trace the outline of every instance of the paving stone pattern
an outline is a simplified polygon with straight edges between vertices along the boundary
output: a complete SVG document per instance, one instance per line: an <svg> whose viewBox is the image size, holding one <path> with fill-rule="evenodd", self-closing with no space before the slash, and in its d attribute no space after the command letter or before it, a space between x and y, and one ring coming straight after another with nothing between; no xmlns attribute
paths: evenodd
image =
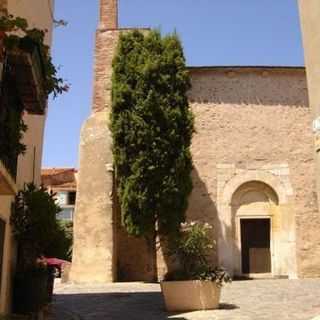
<svg viewBox="0 0 320 320"><path fill-rule="evenodd" d="M82 320L163 320L167 319L186 320L196 320L200 319L213 320L284 320L288 319L295 320L309 320L320 315L320 280L310 279L306 280L269 280L237 281L223 288L220 310L172 314L167 314L164 309L164 304L158 284L129 283L119 283L100 286L95 285L87 286L56 284L53 309L56 316L55 320L69 320L73 319Z"/></svg>

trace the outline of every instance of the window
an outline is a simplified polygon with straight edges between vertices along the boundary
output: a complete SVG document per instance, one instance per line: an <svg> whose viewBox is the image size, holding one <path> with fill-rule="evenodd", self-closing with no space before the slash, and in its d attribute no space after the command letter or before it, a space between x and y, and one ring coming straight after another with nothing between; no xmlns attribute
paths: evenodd
<svg viewBox="0 0 320 320"><path fill-rule="evenodd" d="M71 221L73 220L74 208L63 208L61 212L59 214L58 212L57 218L60 220Z"/></svg>
<svg viewBox="0 0 320 320"><path fill-rule="evenodd" d="M76 201L76 192L69 192L68 197L68 205L74 205Z"/></svg>
<svg viewBox="0 0 320 320"><path fill-rule="evenodd" d="M58 205L63 206L63 205L67 205L68 203L67 204L68 198L68 192L58 192L56 197Z"/></svg>
<svg viewBox="0 0 320 320"><path fill-rule="evenodd" d="M57 192L57 197L56 195L57 203L61 206L70 205L74 205L76 200L76 192L74 191L59 191L61 192Z"/></svg>

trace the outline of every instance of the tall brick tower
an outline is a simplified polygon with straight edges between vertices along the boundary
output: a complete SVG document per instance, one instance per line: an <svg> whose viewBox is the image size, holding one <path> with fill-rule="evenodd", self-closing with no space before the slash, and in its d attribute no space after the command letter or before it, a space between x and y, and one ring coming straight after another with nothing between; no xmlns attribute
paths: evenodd
<svg viewBox="0 0 320 320"><path fill-rule="evenodd" d="M70 281L75 283L110 282L114 281L116 272L115 262L116 258L112 197L113 183L113 173L111 145L112 141L108 126L108 122L111 103L111 87L112 61L119 36L118 23L118 5L117 0L100 0L100 20L96 35L94 82L94 90L92 110L91 116L86 121L81 131L80 144L80 156L78 188L74 226L74 236L73 259L70 275Z"/></svg>

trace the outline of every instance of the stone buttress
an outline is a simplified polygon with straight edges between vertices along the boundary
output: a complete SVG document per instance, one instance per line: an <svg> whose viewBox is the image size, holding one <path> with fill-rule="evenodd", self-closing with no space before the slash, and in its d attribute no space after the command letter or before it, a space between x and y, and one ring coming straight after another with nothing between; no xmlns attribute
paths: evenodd
<svg viewBox="0 0 320 320"><path fill-rule="evenodd" d="M116 268L115 241L112 196L113 189L112 140L108 126L109 114L111 107L111 88L112 62L119 34L118 25L117 0L100 0L100 23L96 35L94 90L92 113L83 126L80 139L80 157L76 211L74 223L74 241L72 266L70 272L70 281L78 283L111 282L115 280Z"/></svg>

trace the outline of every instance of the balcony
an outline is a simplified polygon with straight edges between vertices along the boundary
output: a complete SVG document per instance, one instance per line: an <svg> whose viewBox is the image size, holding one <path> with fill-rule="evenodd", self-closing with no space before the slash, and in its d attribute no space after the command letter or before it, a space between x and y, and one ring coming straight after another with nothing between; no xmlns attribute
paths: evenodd
<svg viewBox="0 0 320 320"><path fill-rule="evenodd" d="M44 87L44 79L43 64L40 51L37 45L32 45L28 44L19 49L17 49L7 52L7 63L10 67L11 72L13 73L16 81L18 93L26 111L31 114L41 115L45 113L46 105L46 93Z"/></svg>
<svg viewBox="0 0 320 320"><path fill-rule="evenodd" d="M0 196L3 195L15 195L17 192L17 187L12 175L9 170L6 166L3 160L0 159Z"/></svg>

